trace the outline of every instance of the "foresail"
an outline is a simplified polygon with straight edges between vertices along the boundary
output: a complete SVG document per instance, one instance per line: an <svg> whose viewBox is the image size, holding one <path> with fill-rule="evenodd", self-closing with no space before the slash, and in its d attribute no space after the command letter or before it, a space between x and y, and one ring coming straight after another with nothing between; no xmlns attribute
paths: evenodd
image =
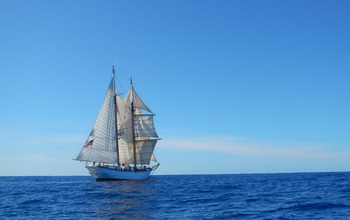
<svg viewBox="0 0 350 220"><path fill-rule="evenodd" d="M134 144L136 148L136 160L137 164L149 164L156 142L157 141L149 138L158 138L154 125L153 120L153 114L140 115L142 114L136 114L130 109L132 101L134 109L142 109L151 112L149 108L145 105L132 87L127 94L123 100L119 96L117 97L118 115L118 128L119 138L118 142L119 152L119 159L121 164L134 164Z"/></svg>
<svg viewBox="0 0 350 220"><path fill-rule="evenodd" d="M103 102L102 106L96 121L90 134L88 138L81 151L76 159L83 161L92 161L110 163L117 163L117 150L116 143L117 139L116 135L115 116L116 107L115 103L115 99L114 76L112 79Z"/></svg>
<svg viewBox="0 0 350 220"><path fill-rule="evenodd" d="M137 141L136 144L136 155L137 155L136 159L138 164L150 164L151 157L152 157L155 146L157 142L157 140L145 140L143 141Z"/></svg>
<svg viewBox="0 0 350 220"><path fill-rule="evenodd" d="M158 138L158 136L155 129L153 119L153 115L136 115L135 114L134 119L135 137L151 137Z"/></svg>
<svg viewBox="0 0 350 220"><path fill-rule="evenodd" d="M138 95L133 87L131 87L124 99L124 102L129 106L131 106L132 101L135 109L136 108L137 108L145 110L152 113L152 112L144 103Z"/></svg>
<svg viewBox="0 0 350 220"><path fill-rule="evenodd" d="M154 148L158 139L158 136L155 129L153 119L154 114L142 114L140 109L153 113L145 104L141 99L132 86L131 87L124 99L125 104L130 108L134 109L131 114L133 118L132 117L133 124L130 125L134 128L133 138L133 142L128 144L129 153L132 148L132 155L134 155L134 147L136 153L135 157L129 158L125 158L127 164L131 163L142 164L150 164L150 161L153 154ZM136 159L136 161L133 160Z"/></svg>
<svg viewBox="0 0 350 220"><path fill-rule="evenodd" d="M157 162L153 154L154 149L157 142L157 139L145 139L141 140L139 139L135 142L136 154L136 158L137 164L144 164L142 165L150 164L150 160ZM121 139L119 139L119 146L125 146L121 148L120 147L119 155L120 163L123 164L134 164L133 149L134 146L132 142L127 142Z"/></svg>

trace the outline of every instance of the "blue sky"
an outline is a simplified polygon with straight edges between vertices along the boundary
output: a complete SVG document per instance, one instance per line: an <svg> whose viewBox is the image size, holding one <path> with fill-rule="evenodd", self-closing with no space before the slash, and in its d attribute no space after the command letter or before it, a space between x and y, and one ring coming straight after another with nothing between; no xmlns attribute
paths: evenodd
<svg viewBox="0 0 350 220"><path fill-rule="evenodd" d="M0 2L0 98L1 102L0 115L0 175L88 175L84 164L73 160L80 150L96 118L110 79L112 65L116 65L119 90L125 94L129 87L128 77L133 76L135 89L156 115L155 121L158 133L164 139L157 144L156 154L161 164L157 174L298 172L323 171L348 171L350 166L350 106L349 102L350 61L350 1L278 1L269 0L233 1L229 0L217 1L194 0L190 1L67 1L14 1L6 0Z"/></svg>

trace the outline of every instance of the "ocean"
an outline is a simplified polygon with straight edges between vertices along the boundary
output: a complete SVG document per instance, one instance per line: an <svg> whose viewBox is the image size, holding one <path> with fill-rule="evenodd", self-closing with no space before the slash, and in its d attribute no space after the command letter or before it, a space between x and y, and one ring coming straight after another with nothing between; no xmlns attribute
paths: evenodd
<svg viewBox="0 0 350 220"><path fill-rule="evenodd" d="M304 173L282 174L243 174L221 175L159 175L143 181L115 181L97 182L87 176L71 176L47 177L43 176L23 177L0 177L0 219L157 219L350 219L350 173L346 172L338 173Z"/></svg>

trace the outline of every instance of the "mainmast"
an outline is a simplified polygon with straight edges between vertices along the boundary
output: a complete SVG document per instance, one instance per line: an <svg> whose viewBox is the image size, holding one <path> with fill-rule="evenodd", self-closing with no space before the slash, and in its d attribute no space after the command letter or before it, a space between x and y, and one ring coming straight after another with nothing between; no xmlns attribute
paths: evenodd
<svg viewBox="0 0 350 220"><path fill-rule="evenodd" d="M136 151L135 134L134 121L134 110L135 112L134 106L134 102L133 104L134 99L134 95L132 92L131 96L132 100L131 101L131 112L132 116L131 114L132 122L132 136L133 146L134 166L135 172L136 170L136 166L137 162ZM133 89L132 79L130 76L130 84Z"/></svg>
<svg viewBox="0 0 350 220"><path fill-rule="evenodd" d="M118 138L118 131L117 114L118 110L117 101L117 95L118 95L116 91L117 91L115 85L115 69L113 65L112 68L112 74L114 89L114 101L115 109L114 107L115 113L115 121L116 137L116 153L118 165L120 165L119 155Z"/></svg>

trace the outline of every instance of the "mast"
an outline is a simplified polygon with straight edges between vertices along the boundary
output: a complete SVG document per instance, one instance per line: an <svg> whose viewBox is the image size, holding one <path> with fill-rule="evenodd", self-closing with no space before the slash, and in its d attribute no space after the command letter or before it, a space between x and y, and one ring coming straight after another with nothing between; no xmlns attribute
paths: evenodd
<svg viewBox="0 0 350 220"><path fill-rule="evenodd" d="M112 73L114 89L114 101L115 109L114 107L115 113L115 121L116 137L116 153L118 164L119 166L120 164L119 155L118 138L118 132L117 115L117 96L118 94L116 93L115 84L115 69L113 65L112 68Z"/></svg>
<svg viewBox="0 0 350 220"><path fill-rule="evenodd" d="M132 136L133 146L134 166L135 172L136 170L136 166L137 162L136 155L136 149L135 138L134 117L134 110L133 95L134 97L133 92L131 95L132 99L131 104L132 124ZM132 79L130 76L130 83L132 88L133 88Z"/></svg>

